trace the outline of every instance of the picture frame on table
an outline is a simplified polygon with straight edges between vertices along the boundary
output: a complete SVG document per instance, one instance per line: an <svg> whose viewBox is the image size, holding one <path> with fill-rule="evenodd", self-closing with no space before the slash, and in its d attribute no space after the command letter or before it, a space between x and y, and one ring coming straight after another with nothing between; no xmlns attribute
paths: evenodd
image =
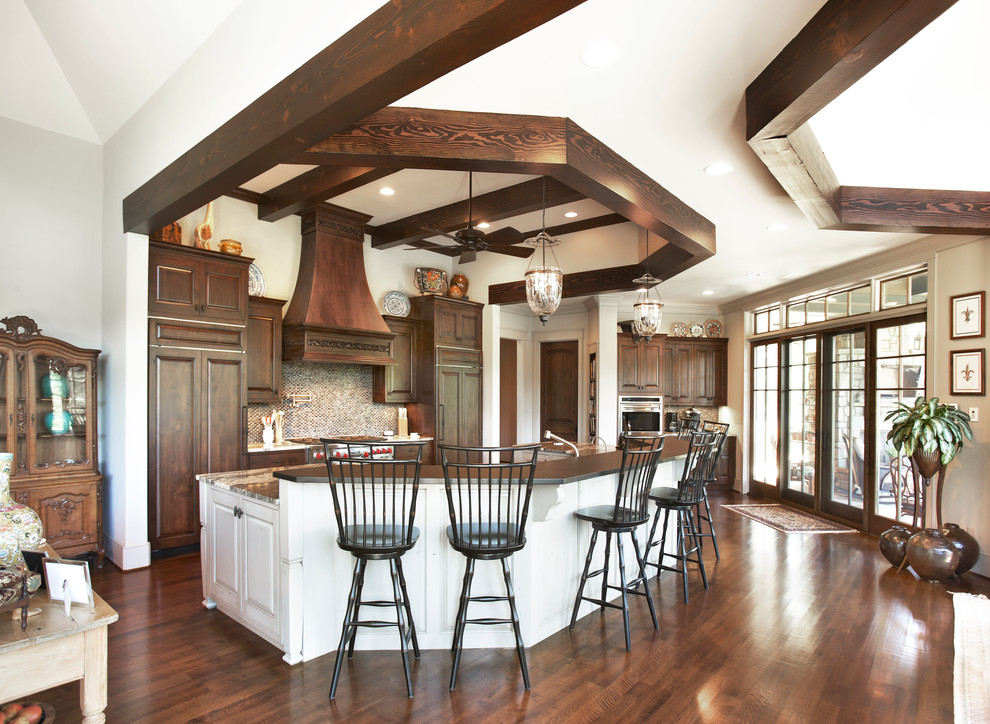
<svg viewBox="0 0 990 724"><path fill-rule="evenodd" d="M65 601L67 610L70 603L79 603L92 608L95 604L88 563L83 561L49 558L45 558L43 562L45 583L51 600L58 600Z"/></svg>
<svg viewBox="0 0 990 724"><path fill-rule="evenodd" d="M985 395L985 349L975 349L973 350L959 350L950 352L950 394L955 395Z"/></svg>
<svg viewBox="0 0 990 724"><path fill-rule="evenodd" d="M972 293L950 297L950 339L985 337L985 292L981 291Z"/></svg>

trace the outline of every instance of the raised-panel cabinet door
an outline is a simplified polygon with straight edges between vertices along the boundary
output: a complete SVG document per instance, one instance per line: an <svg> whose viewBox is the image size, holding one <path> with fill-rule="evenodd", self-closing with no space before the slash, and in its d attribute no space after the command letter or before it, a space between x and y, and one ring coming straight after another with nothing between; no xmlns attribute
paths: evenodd
<svg viewBox="0 0 990 724"><path fill-rule="evenodd" d="M282 308L285 304L284 300L261 298L250 298L246 334L248 390L248 403L277 403L281 401Z"/></svg>
<svg viewBox="0 0 990 724"><path fill-rule="evenodd" d="M202 352L195 350L159 349L152 355L149 385L149 413L151 422L149 426L149 533L153 550L196 543L199 537L197 488L194 476L206 470L200 470L200 417L201 403L199 389L201 374ZM228 419L228 425L236 428L239 417Z"/></svg>
<svg viewBox="0 0 990 724"><path fill-rule="evenodd" d="M688 343L675 343L667 348L664 363L664 382L663 386L665 399L669 404L693 404L694 394L693 347Z"/></svg>
<svg viewBox="0 0 990 724"><path fill-rule="evenodd" d="M98 486L93 484L80 484L35 489L30 492L29 506L36 511L41 519L45 536L49 544L58 549L63 556L73 555L73 548L78 546L82 550L92 550L97 531Z"/></svg>
<svg viewBox="0 0 990 724"><path fill-rule="evenodd" d="M460 438L459 445L478 446L482 444L482 395L483 385L481 368L466 368L461 370L461 395L459 429Z"/></svg>
<svg viewBox="0 0 990 724"><path fill-rule="evenodd" d="M639 392L639 350L631 335L625 334L620 334L618 340L618 392L622 394L635 393Z"/></svg>
<svg viewBox="0 0 990 724"><path fill-rule="evenodd" d="M202 391L203 426L202 431L201 472L226 472L242 469L242 452L241 409L246 396L246 384L245 355L241 353L204 351Z"/></svg>
<svg viewBox="0 0 990 724"><path fill-rule="evenodd" d="M244 565L241 556L242 547L239 541L239 523L237 513L239 497L210 486L206 514L207 545L210 553L206 572L208 596L216 601L239 609L242 596L241 572Z"/></svg>
<svg viewBox="0 0 990 724"><path fill-rule="evenodd" d="M151 259L149 266L149 313L154 314L180 315L194 317L200 314L197 290L202 284L203 267L201 261L179 254L152 250Z"/></svg>
<svg viewBox="0 0 990 724"><path fill-rule="evenodd" d="M436 324L436 341L438 344L453 345L460 345L459 322L460 313L458 309L451 307L447 305L438 303L436 310L435 324Z"/></svg>
<svg viewBox="0 0 990 724"><path fill-rule="evenodd" d="M481 348L482 324L482 314L480 308L470 307L459 310L458 319L458 343L463 346Z"/></svg>
<svg viewBox="0 0 990 724"><path fill-rule="evenodd" d="M638 371L640 392L658 393L662 391L662 344L657 341L640 343Z"/></svg>
<svg viewBox="0 0 990 724"><path fill-rule="evenodd" d="M391 332L395 334L390 346L390 353L395 365L373 367L373 401L378 402L396 404L410 403L416 401L415 384L417 369L416 349L418 333L416 321L403 318L385 317Z"/></svg>
<svg viewBox="0 0 990 724"><path fill-rule="evenodd" d="M239 519L242 529L243 542L244 580L242 595L242 613L249 622L266 628L276 636L280 636L278 591L279 561L277 522L278 518L277 510L270 506L242 498L239 506L243 512Z"/></svg>
<svg viewBox="0 0 990 724"><path fill-rule="evenodd" d="M247 317L247 292L248 268L242 265L234 266L227 262L220 261L204 263L202 310L205 316L215 320L227 320L233 322L245 322Z"/></svg>
<svg viewBox="0 0 990 724"><path fill-rule="evenodd" d="M459 425L459 413L461 402L461 368L437 367L437 430L436 443L441 444L447 444L456 445L460 444Z"/></svg>

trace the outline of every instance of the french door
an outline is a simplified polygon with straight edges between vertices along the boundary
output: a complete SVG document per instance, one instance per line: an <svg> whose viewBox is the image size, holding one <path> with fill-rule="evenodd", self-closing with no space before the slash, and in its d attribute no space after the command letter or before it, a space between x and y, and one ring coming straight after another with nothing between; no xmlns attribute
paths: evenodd
<svg viewBox="0 0 990 724"><path fill-rule="evenodd" d="M782 500L879 533L896 521L911 522L914 510L913 483L906 460L897 456L885 441L890 428L883 418L899 402L911 402L925 390L925 315L891 319L846 328L753 344L751 364L752 459L750 489L759 496Z"/></svg>

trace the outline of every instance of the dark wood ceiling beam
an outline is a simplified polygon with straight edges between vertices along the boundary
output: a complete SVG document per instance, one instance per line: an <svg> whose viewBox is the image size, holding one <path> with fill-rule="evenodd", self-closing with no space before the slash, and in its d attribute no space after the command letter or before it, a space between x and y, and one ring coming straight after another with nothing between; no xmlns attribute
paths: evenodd
<svg viewBox="0 0 990 724"><path fill-rule="evenodd" d="M639 286L632 281L645 273L648 264L649 270L661 280L668 279L703 260L669 243L656 253L651 255L645 263L563 274L562 298L570 298L635 290ZM519 280L489 286L488 304L513 304L526 302L525 281Z"/></svg>
<svg viewBox="0 0 990 724"><path fill-rule="evenodd" d="M320 167L306 172L281 184L265 193L265 201L258 206L258 219L273 222L293 214L298 213L346 192L374 182L393 174L394 170L369 167Z"/></svg>
<svg viewBox="0 0 990 724"><path fill-rule="evenodd" d="M789 135L953 5L958 0L829 0L749 86L746 92L747 140Z"/></svg>
<svg viewBox="0 0 990 724"><path fill-rule="evenodd" d="M551 236L556 237L628 222L626 218L619 214L606 214L548 227L545 231ZM524 238L534 237L543 229L535 229L523 233Z"/></svg>
<svg viewBox="0 0 990 724"><path fill-rule="evenodd" d="M584 0L481 0L392 0L363 20L125 198L123 208L123 230L147 234L187 214L316 143L470 61L581 4Z"/></svg>
<svg viewBox="0 0 990 724"><path fill-rule="evenodd" d="M842 186L840 190L841 228L845 229L868 226L872 228L903 232L972 234L990 229L990 193L984 192Z"/></svg>
<svg viewBox="0 0 990 724"><path fill-rule="evenodd" d="M466 227L469 216L469 203L465 200L378 226L372 238L372 247L384 249L436 235L430 229L451 232ZM472 214L475 221L497 221L540 210L543 204L543 179L534 179L525 182L474 197L472 204ZM551 207L582 200L584 196L553 179L546 179L546 206Z"/></svg>

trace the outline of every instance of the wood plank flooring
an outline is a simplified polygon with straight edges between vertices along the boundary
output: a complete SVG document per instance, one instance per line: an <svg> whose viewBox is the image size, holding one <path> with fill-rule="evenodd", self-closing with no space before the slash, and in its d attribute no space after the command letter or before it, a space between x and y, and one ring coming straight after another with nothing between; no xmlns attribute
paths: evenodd
<svg viewBox="0 0 990 724"><path fill-rule="evenodd" d="M292 667L281 661L281 653L218 612L203 609L198 554L157 561L150 568L123 574L108 564L94 575L94 588L119 612L121 619L110 627L110 699L106 717L109 723L166 722L536 722L952 722L953 611L948 589L990 594L990 580L969 573L949 585L922 582L909 572L897 573L880 555L876 539L862 534L786 535L724 509L717 503L746 501L735 493L720 494L713 500L722 558L716 566L710 544L706 549L711 587L706 593L694 573L689 604L684 605L679 580L668 572L661 578L657 603L660 631L653 631L644 599L635 596L632 605L633 652L625 652L620 611L583 617L573 632L563 631L528 649L532 691L524 691L513 649L464 652L456 692L447 689L451 658L445 651L425 651L413 670L416 699L407 699L398 653L360 651L345 665L335 702L327 700L334 654ZM79 721L78 686L73 683L36 696L55 705L59 724Z"/></svg>

